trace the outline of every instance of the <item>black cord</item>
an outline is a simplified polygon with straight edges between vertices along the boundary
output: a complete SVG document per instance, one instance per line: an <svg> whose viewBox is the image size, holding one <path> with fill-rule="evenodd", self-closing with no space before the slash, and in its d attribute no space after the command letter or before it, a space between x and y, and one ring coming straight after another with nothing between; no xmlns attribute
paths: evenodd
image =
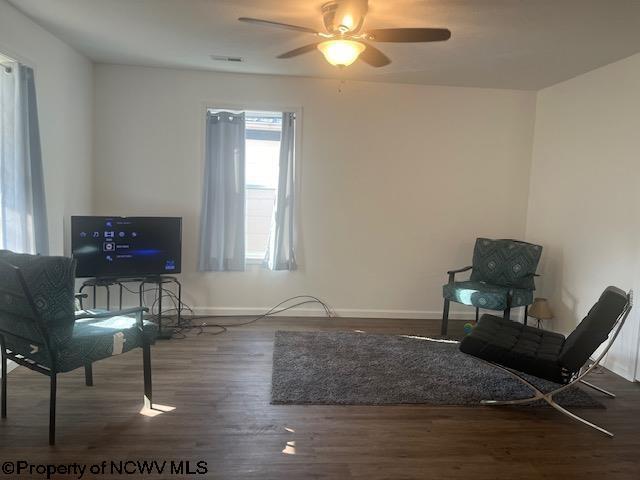
<svg viewBox="0 0 640 480"><path fill-rule="evenodd" d="M142 290L142 306L146 306L146 302L145 293L152 291L156 293L154 300L150 307L150 315L153 317L157 316L161 318L170 312L176 312L175 316L177 321L177 313L186 310L192 314L186 318L181 316L181 320L180 324L170 324L165 327L173 329L172 335L181 335L176 338L186 338L186 334L194 329L198 330L197 336L205 333L204 328L216 328L220 331L215 332L205 332L210 335L218 335L227 332L229 328L250 325L258 321L271 315L275 315L292 309L302 305L314 303L320 304L328 317L332 317L334 314L328 305L317 297L310 295L298 295L287 299L279 303L264 313L244 322L228 324L214 323L203 323L199 325L193 325L193 320L198 320L212 318L211 316L196 316L192 308L187 304L176 296L176 294L170 290L163 290L162 299L167 298L171 301L173 308L154 313L154 308L160 301L159 289L155 288L151 288ZM299 299L307 299L281 309L277 309L290 301ZM125 285L121 284L124 290L137 295L141 292L136 292ZM218 318L234 318L233 316L215 317Z"/></svg>
<svg viewBox="0 0 640 480"><path fill-rule="evenodd" d="M192 324L196 320L200 320L212 318L235 318L236 316L230 316L215 317L203 315L197 316L192 308L182 300L178 298L176 294L170 290L163 290L162 298L168 298L171 302L173 308L154 313L154 310L160 299L159 290L154 288L143 290L143 306L146 306L144 293L151 291L156 292L154 300L150 307L150 315L155 318L155 316L172 318L174 316L177 321L177 313L181 312L181 320L180 324L171 324L164 327L173 329L172 335L180 335L172 338L186 339L187 334L193 330L197 330L197 335L205 334L212 335L218 335L227 332L229 328L251 325L266 317L284 312L306 304L320 304L328 317L335 316L331 309L325 302L314 296L310 295L299 295L288 298L274 306L267 311L249 320L238 323L203 323L196 325ZM287 303L299 299L304 299L304 300L288 306L280 308ZM182 317L182 311L186 310L192 314L188 317ZM215 328L219 330L215 332L204 332L209 328ZM137 293L126 287L123 287L131 293ZM170 312L176 312L176 315L166 315ZM243 318L246 316L237 316Z"/></svg>
<svg viewBox="0 0 640 480"><path fill-rule="evenodd" d="M299 302L278 310L274 310L275 307L264 313L244 322L231 324L207 323L195 326L199 329L198 335L204 334L213 335L218 335L227 332L229 328L244 326L250 325L260 320L269 316L284 312L305 304L316 303L320 303L319 301L313 300L306 300L308 301ZM204 328L217 328L221 330L215 332L205 332ZM277 305L280 305L297 297L292 297ZM325 312L329 308L325 306ZM232 317L222 317L225 318L234 318ZM204 317L208 319L212 317Z"/></svg>

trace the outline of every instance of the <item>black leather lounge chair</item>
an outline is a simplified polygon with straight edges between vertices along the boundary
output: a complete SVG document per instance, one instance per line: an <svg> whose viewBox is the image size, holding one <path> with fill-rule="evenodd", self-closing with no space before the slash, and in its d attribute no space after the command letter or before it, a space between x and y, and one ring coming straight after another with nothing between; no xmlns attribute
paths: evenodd
<svg viewBox="0 0 640 480"><path fill-rule="evenodd" d="M610 286L602 293L601 297L573 332L566 338L560 334L535 328L492 315L483 315L476 327L460 344L461 351L486 361L506 371L533 389L534 394L531 398L512 400L482 400L483 405L510 405L525 404L539 400L543 400L553 407L566 415L610 436L612 433L587 421L568 411L554 401L553 396L579 382L597 390L611 397L615 395L584 380L585 375L596 367L609 350L619 333L632 307L632 292L626 293L618 288ZM560 384L558 388L545 394L521 376L519 371ZM591 365L585 366L596 350L609 337L609 341Z"/></svg>

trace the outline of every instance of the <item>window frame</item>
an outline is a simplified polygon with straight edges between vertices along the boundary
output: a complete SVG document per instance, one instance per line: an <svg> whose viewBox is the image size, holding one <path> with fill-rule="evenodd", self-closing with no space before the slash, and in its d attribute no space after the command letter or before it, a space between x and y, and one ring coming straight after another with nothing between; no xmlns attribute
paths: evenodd
<svg viewBox="0 0 640 480"><path fill-rule="evenodd" d="M295 190L294 222L299 225L301 216L300 207L300 197L299 193L302 176L302 129L303 107L280 104L264 104L259 102L237 103L231 103L224 101L207 100L202 102L199 109L198 117L200 125L200 156L199 162L200 172L204 171L205 164L206 144L206 116L210 110L218 110L222 109L234 112L256 111L279 112L290 112L295 114L295 147L294 164L296 192ZM252 257L248 258L245 251L245 265L255 267L264 267L264 260ZM202 198L202 194L204 186L202 181L199 186L199 198Z"/></svg>

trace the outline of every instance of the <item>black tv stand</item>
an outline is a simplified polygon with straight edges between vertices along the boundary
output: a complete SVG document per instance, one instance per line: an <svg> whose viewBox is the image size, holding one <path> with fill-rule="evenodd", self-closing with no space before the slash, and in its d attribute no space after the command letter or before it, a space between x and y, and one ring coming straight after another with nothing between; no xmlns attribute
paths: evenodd
<svg viewBox="0 0 640 480"><path fill-rule="evenodd" d="M102 277L92 278L84 281L79 290L81 294L85 288L92 288L93 298L93 308L97 308L97 287L104 287L106 290L106 310L110 309L111 294L110 287L118 284L119 290L119 309L122 309L122 304L124 284L129 283L138 283L139 306L143 306L144 286L150 284L156 285L158 292L158 313L155 317L156 324L158 325L158 339L170 339L173 333L171 330L163 329L162 322L162 302L164 286L168 284L174 284L177 289L178 304L177 307L177 326L180 327L182 323L181 313L182 309L181 292L182 288L181 284L176 277L159 275L151 276L127 277Z"/></svg>

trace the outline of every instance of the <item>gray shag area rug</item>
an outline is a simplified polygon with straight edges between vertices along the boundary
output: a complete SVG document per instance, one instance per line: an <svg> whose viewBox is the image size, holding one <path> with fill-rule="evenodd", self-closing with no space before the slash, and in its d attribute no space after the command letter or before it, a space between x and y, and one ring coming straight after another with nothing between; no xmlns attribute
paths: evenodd
<svg viewBox="0 0 640 480"><path fill-rule="evenodd" d="M278 331L275 335L272 382L272 404L388 405L395 404L420 404L462 406L479 406L482 399L517 399L531 397L532 391L507 373L473 357L459 351L457 342L406 335L390 335L344 332L296 332ZM570 407L605 408L580 388L573 387L554 397L559 404ZM525 377L543 391L550 391L559 385L534 377ZM531 405L547 405L541 401Z"/></svg>

